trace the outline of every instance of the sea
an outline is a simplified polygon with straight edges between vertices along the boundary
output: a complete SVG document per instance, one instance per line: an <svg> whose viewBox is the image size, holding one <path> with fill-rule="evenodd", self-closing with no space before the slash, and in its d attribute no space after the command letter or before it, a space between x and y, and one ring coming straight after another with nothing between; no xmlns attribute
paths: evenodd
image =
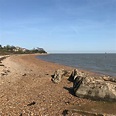
<svg viewBox="0 0 116 116"><path fill-rule="evenodd" d="M40 59L51 62L60 64L73 67L76 68L82 69L98 73L111 76L116 77L116 54L113 54L105 53L103 54L52 54L44 55L36 56Z"/></svg>

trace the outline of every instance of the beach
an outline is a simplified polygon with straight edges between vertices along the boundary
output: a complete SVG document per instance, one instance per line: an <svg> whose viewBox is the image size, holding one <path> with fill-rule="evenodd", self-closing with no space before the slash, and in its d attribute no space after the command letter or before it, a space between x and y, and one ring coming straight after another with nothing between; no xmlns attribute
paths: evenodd
<svg viewBox="0 0 116 116"><path fill-rule="evenodd" d="M13 55L3 60L2 63L5 65L1 67L1 73L2 71L6 72L6 76L5 74L0 77L0 115L3 116L54 116L58 116L63 115L63 111L69 108L71 105L76 104L83 102L90 102L90 100L82 99L80 99L69 93L68 88L72 87L72 83L66 80L68 79L63 79L61 83L57 84L54 84L51 80L51 75L53 75L54 71L60 68L63 68L69 70L73 70L71 69L73 68L48 62L43 61L35 58L35 55Z"/></svg>
<svg viewBox="0 0 116 116"><path fill-rule="evenodd" d="M0 66L0 112L0 116L65 116L67 112L66 111L76 104L80 104L84 103L88 104L88 105L93 103L91 100L79 98L74 95L70 90L71 87L72 89L73 83L67 80L67 78L63 78L63 80L58 84L56 84L51 81L52 75L53 75L55 70L60 69L65 69L71 72L74 68L61 65L54 63L44 61L36 58L37 55L12 55L1 61L4 66ZM80 116L82 115L75 113L77 114L73 114L73 116ZM91 75L96 75L93 73L87 72Z"/></svg>

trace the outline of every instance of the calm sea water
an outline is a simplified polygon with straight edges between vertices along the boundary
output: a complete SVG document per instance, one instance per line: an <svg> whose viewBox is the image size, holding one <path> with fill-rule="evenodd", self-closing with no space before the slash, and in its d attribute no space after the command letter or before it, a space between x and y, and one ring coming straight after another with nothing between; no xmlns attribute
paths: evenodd
<svg viewBox="0 0 116 116"><path fill-rule="evenodd" d="M65 65L70 66L77 68L84 69L91 71L100 73L105 74L116 77L116 54L48 54L50 55L45 55L39 56L37 57L43 60L56 63Z"/></svg>

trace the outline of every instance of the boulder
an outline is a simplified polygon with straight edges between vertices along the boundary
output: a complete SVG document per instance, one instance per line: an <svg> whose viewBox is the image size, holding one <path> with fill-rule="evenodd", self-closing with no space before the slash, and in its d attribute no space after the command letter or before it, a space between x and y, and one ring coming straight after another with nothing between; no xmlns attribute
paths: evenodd
<svg viewBox="0 0 116 116"><path fill-rule="evenodd" d="M116 81L115 81L116 79L111 78L113 79L110 78L112 77L108 78L110 77L92 77L85 75L83 76L76 74L76 78L74 74L73 88L76 96L84 98L91 98L97 100L113 101L111 100L116 101Z"/></svg>
<svg viewBox="0 0 116 116"><path fill-rule="evenodd" d="M76 77L80 76L85 77L87 75L85 73L78 70L79 69L74 69L71 74L69 78L69 80L73 82L76 78Z"/></svg>
<svg viewBox="0 0 116 116"><path fill-rule="evenodd" d="M53 76L52 81L55 83L59 83L62 79L62 77L68 74L68 71L67 71L63 69L59 69L55 71Z"/></svg>
<svg viewBox="0 0 116 116"><path fill-rule="evenodd" d="M113 78L109 76L105 76L101 78L103 78L103 80L107 81L116 82L116 78Z"/></svg>

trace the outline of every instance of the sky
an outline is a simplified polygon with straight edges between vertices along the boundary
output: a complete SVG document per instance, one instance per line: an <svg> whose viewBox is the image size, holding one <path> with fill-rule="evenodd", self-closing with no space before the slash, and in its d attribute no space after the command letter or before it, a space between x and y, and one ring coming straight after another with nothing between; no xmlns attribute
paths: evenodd
<svg viewBox="0 0 116 116"><path fill-rule="evenodd" d="M38 47L42 47L43 48L49 53L105 53L103 52L112 53L116 53L116 0L0 0L0 44L4 46L5 45L11 45L18 46L30 49Z"/></svg>

